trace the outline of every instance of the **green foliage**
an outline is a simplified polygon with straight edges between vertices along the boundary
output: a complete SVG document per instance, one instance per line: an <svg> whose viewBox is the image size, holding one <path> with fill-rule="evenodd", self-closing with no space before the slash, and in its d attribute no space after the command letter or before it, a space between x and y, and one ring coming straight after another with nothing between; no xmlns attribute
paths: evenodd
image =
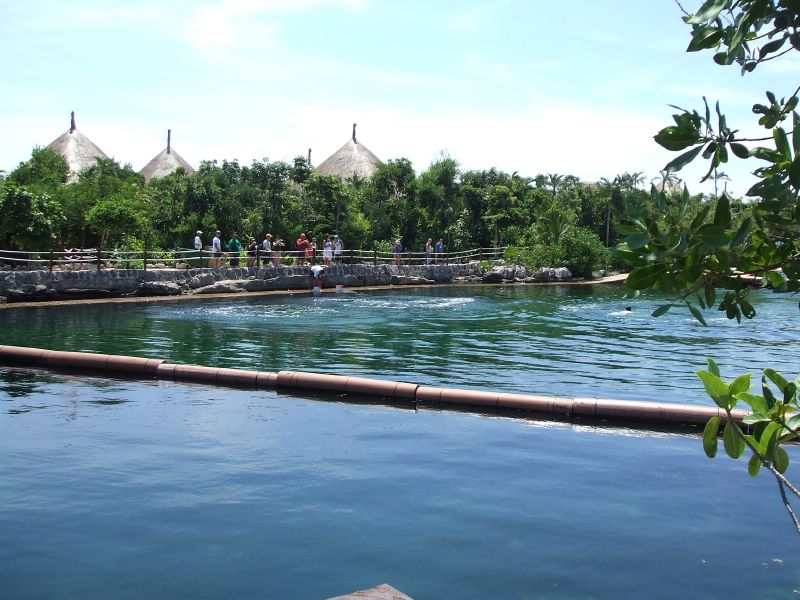
<svg viewBox="0 0 800 600"><path fill-rule="evenodd" d="M704 179L719 180L718 168L732 157L763 161L755 173L760 179L746 194L756 200L748 205L737 204L724 193L717 200L689 210L688 192L677 206L664 193L652 188L650 201L626 205L621 228L626 238L616 251L634 267L625 284L633 292L652 289L673 295L676 299L654 312L655 317L667 312L674 303L684 304L700 323L707 325L701 310L715 307L730 319L753 318L757 312L748 299L752 276L778 292L800 291L800 117L796 111L799 88L779 99L771 90L766 92L767 103L752 106L766 135L758 140L743 139L715 103L713 114L705 97L701 111L678 109L672 124L655 135L656 142L669 150L681 153L663 169L670 175L699 157L710 162ZM750 375L742 375L729 382L723 380L715 363L709 358L709 369L697 373L710 397L728 416L722 435L726 454L736 459L749 447L748 472L754 476L764 467L776 476L784 503L799 533L800 525L784 493L787 488L799 498L800 492L783 475L790 462L781 444L795 440L800 422L797 391L800 381L790 383L772 369L763 371L761 395L750 393ZM786 0L707 0L694 15L687 14L685 20L693 29L688 51L714 50L713 60L721 65L739 64L742 75L751 72L761 63L800 49L800 3ZM714 457L720 421L712 419L705 428L703 443L706 455ZM731 410L740 402L752 411L744 420L753 430L747 433L734 420ZM770 142L772 146L750 146L754 142Z"/></svg>
<svg viewBox="0 0 800 600"><path fill-rule="evenodd" d="M11 180L3 182L0 192L0 247L12 250L50 250L64 220L64 216L59 203L46 193L37 193L17 184Z"/></svg>
<svg viewBox="0 0 800 600"><path fill-rule="evenodd" d="M42 148L37 146L33 149L30 160L19 164L9 175L9 180L23 186L34 186L44 190L50 191L57 186L66 182L69 172L69 168L64 157L49 148Z"/></svg>

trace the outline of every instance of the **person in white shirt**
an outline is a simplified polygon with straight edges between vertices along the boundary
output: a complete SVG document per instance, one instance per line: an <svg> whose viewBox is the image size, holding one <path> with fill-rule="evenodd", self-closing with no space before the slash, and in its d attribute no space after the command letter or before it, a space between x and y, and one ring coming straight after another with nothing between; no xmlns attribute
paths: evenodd
<svg viewBox="0 0 800 600"><path fill-rule="evenodd" d="M334 245L333 250L335 262L338 264L342 264L342 259L344 247L342 240L340 239L338 235L334 235Z"/></svg>
<svg viewBox="0 0 800 600"><path fill-rule="evenodd" d="M221 259L223 254L221 246L221 242L220 238L221 232L217 230L213 239L212 244L212 250L213 254L212 263L211 267L219 268L221 265Z"/></svg>
<svg viewBox="0 0 800 600"><path fill-rule="evenodd" d="M194 239L194 248L197 252L197 259L196 263L197 267L202 267L202 243L201 236L203 232L198 230Z"/></svg>

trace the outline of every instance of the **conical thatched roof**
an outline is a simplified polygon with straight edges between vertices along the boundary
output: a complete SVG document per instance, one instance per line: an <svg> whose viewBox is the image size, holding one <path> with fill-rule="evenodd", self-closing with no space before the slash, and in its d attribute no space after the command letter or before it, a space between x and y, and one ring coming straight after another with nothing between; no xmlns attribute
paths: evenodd
<svg viewBox="0 0 800 600"><path fill-rule="evenodd" d="M191 174L195 171L193 167L175 151L171 149L171 130L168 130L167 143L167 148L157 155L141 169L139 173L144 177L145 181L147 181L154 177L163 177L173 172L179 167L181 167Z"/></svg>
<svg viewBox="0 0 800 600"><path fill-rule="evenodd" d="M378 166L383 163L373 153L356 139L356 124L353 124L353 134L351 139L332 155L323 162L315 169L316 173L324 175L335 175L345 179L356 175L363 178L370 178Z"/></svg>
<svg viewBox="0 0 800 600"><path fill-rule="evenodd" d="M75 128L75 115L74 110L71 114L71 122L70 129L51 142L47 147L60 154L65 158L70 171L68 178L69 183L76 181L80 172L96 164L96 158L109 158L103 151L83 134Z"/></svg>

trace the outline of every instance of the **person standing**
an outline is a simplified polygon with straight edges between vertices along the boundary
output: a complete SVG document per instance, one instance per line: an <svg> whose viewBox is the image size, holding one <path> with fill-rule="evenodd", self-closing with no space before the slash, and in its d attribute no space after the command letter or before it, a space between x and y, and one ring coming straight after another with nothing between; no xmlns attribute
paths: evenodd
<svg viewBox="0 0 800 600"><path fill-rule="evenodd" d="M212 251L213 255L212 262L211 266L218 269L221 265L222 254L223 255L220 236L221 232L217 230L213 239L212 244Z"/></svg>
<svg viewBox="0 0 800 600"><path fill-rule="evenodd" d="M338 234L334 235L333 252L335 261L337 264L341 264L343 255L344 247L343 241L339 238Z"/></svg>
<svg viewBox="0 0 800 600"><path fill-rule="evenodd" d="M316 264L317 250L317 242L315 237L313 237L309 245L309 247L306 253L307 258L309 258L312 266Z"/></svg>
<svg viewBox="0 0 800 600"><path fill-rule="evenodd" d="M266 267L268 263L272 260L272 235L269 233L267 233L262 243L262 250L264 258L264 266Z"/></svg>
<svg viewBox="0 0 800 600"><path fill-rule="evenodd" d="M203 232L197 229L194 241L194 248L197 254L197 268L202 267L202 241L201 236Z"/></svg>
<svg viewBox="0 0 800 600"><path fill-rule="evenodd" d="M279 267L281 262L281 256L283 249L285 245L280 235L277 235L274 242L272 246L273 250L274 264L275 267Z"/></svg>
<svg viewBox="0 0 800 600"><path fill-rule="evenodd" d="M400 239L396 239L394 243L392 250L394 258L395 265L401 265L402 245Z"/></svg>
<svg viewBox="0 0 800 600"><path fill-rule="evenodd" d="M436 258L437 263L443 262L444 254L444 250L443 239L439 239L436 244L435 248Z"/></svg>
<svg viewBox="0 0 800 600"><path fill-rule="evenodd" d="M257 251L258 247L257 243L253 237L250 238L247 248L247 265L249 269L255 266Z"/></svg>
<svg viewBox="0 0 800 600"><path fill-rule="evenodd" d="M295 245L297 253L297 257L298 265L303 265L305 259L309 244L306 238L305 233L301 233L298 239L296 240Z"/></svg>
<svg viewBox="0 0 800 600"><path fill-rule="evenodd" d="M333 245L329 234L325 234L323 242L323 262L325 266L329 266L333 257Z"/></svg>
<svg viewBox="0 0 800 600"><path fill-rule="evenodd" d="M232 237L228 243L228 249L230 253L230 267L239 267L240 253L242 249L242 245L240 241L236 232L233 232Z"/></svg>
<svg viewBox="0 0 800 600"><path fill-rule="evenodd" d="M432 238L428 238L426 242L425 247L426 262L429 264L432 262L434 249L432 242Z"/></svg>

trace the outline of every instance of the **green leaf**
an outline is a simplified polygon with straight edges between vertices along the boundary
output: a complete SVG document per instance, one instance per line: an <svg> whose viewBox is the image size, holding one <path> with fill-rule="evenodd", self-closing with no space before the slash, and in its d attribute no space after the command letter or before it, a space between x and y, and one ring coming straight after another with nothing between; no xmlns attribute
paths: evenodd
<svg viewBox="0 0 800 600"><path fill-rule="evenodd" d="M668 126L659 131L654 137L654 140L660 145L670 151L680 151L699 142L699 132L692 129L686 126Z"/></svg>
<svg viewBox="0 0 800 600"><path fill-rule="evenodd" d="M731 217L730 202L727 194L723 193L719 198L716 205L715 213L713 222L715 226L726 228L730 227L731 221Z"/></svg>
<svg viewBox="0 0 800 600"><path fill-rule="evenodd" d="M704 27L699 29L695 32L691 41L686 50L688 52L693 52L705 49L716 47L722 38L723 34L723 29L716 27Z"/></svg>
<svg viewBox="0 0 800 600"><path fill-rule="evenodd" d="M711 357L707 357L708 371L717 377L720 377L720 371L715 361Z"/></svg>
<svg viewBox="0 0 800 600"><path fill-rule="evenodd" d="M757 454L753 454L750 459L748 463L748 472L751 477L756 477L758 474L761 467L761 460Z"/></svg>
<svg viewBox="0 0 800 600"><path fill-rule="evenodd" d="M789 457L785 450L779 446L775 448L774 457L774 464L777 471L782 474L788 469L789 463Z"/></svg>
<svg viewBox="0 0 800 600"><path fill-rule="evenodd" d="M743 243L746 239L748 235L753 224L753 219L750 217L746 217L748 218L744 219L731 240L729 246L730 249L733 249Z"/></svg>
<svg viewBox="0 0 800 600"><path fill-rule="evenodd" d="M686 22L690 24L699 24L708 21L713 21L726 8L727 0L708 0L703 3L696 13L689 18Z"/></svg>
<svg viewBox="0 0 800 600"><path fill-rule="evenodd" d="M800 428L800 413L794 413L786 422L786 427L792 431L796 431L799 426Z"/></svg>
<svg viewBox="0 0 800 600"><path fill-rule="evenodd" d="M744 402L751 407L756 416L761 415L765 415L768 411L766 403L763 397L758 395L745 392L736 393L736 399Z"/></svg>
<svg viewBox="0 0 800 600"><path fill-rule="evenodd" d="M750 388L750 382L751 374L747 373L739 376L734 379L729 386L729 392L731 396L736 396L737 394L746 393Z"/></svg>
<svg viewBox="0 0 800 600"><path fill-rule="evenodd" d="M768 368L764 370L764 375L768 378L778 387L781 392L783 392L788 384L787 380L773 369Z"/></svg>
<svg viewBox="0 0 800 600"><path fill-rule="evenodd" d="M724 226L718 225L704 225L698 230L697 235L698 239L702 241L702 243L710 248L720 248L729 244L727 235L727 231Z"/></svg>
<svg viewBox="0 0 800 600"><path fill-rule="evenodd" d="M647 233L635 233L626 237L626 241L628 248L636 250L644 247L651 242L651 236Z"/></svg>
<svg viewBox="0 0 800 600"><path fill-rule="evenodd" d="M625 283L625 287L637 290L646 289L652 287L656 282L666 271L666 265L659 263L658 263L635 268L627 277Z"/></svg>
<svg viewBox="0 0 800 600"><path fill-rule="evenodd" d="M655 310L652 312L651 316L654 317L658 317L663 315L669 311L672 307L674 305L670 304L666 304L659 307Z"/></svg>
<svg viewBox="0 0 800 600"><path fill-rule="evenodd" d="M704 294L706 306L711 307L714 305L716 297L716 291L714 287L710 281L705 281L704 286Z"/></svg>
<svg viewBox="0 0 800 600"><path fill-rule="evenodd" d="M679 171L698 156L702 150L702 146L699 146L682 154L668 163L664 168L665 171L675 172ZM687 147L693 143L694 143L694 139L691 143L687 144L682 147Z"/></svg>
<svg viewBox="0 0 800 600"><path fill-rule="evenodd" d="M794 151L796 155L800 152L800 116L797 112L793 112L793 137L792 142Z"/></svg>
<svg viewBox="0 0 800 600"><path fill-rule="evenodd" d="M737 459L742 455L745 449L745 443L739 434L741 433L737 424L732 421L727 421L723 433L723 442L725 450L730 458Z"/></svg>
<svg viewBox="0 0 800 600"><path fill-rule="evenodd" d="M717 416L710 419L705 426L703 434L703 447L706 454L709 458L713 458L716 456L718 443L718 432L721 419Z"/></svg>
<svg viewBox="0 0 800 600"><path fill-rule="evenodd" d="M749 158L750 154L749 149L744 145L740 143L733 142L729 144L731 149L732 153L739 158L744 159Z"/></svg>
<svg viewBox="0 0 800 600"><path fill-rule="evenodd" d="M791 151L786 133L781 127L776 127L773 131L773 137L775 141L777 151L783 155L783 159L789 161L792 159Z"/></svg>
<svg viewBox="0 0 800 600"><path fill-rule="evenodd" d="M695 318L698 321L704 326L707 326L707 323L701 312L694 306L690 304L689 309L691 313Z"/></svg>
<svg viewBox="0 0 800 600"><path fill-rule="evenodd" d="M730 393L729 386L719 376L707 371L697 371L696 375L700 378L704 385L706 391L719 407L725 409L729 408L730 398Z"/></svg>

